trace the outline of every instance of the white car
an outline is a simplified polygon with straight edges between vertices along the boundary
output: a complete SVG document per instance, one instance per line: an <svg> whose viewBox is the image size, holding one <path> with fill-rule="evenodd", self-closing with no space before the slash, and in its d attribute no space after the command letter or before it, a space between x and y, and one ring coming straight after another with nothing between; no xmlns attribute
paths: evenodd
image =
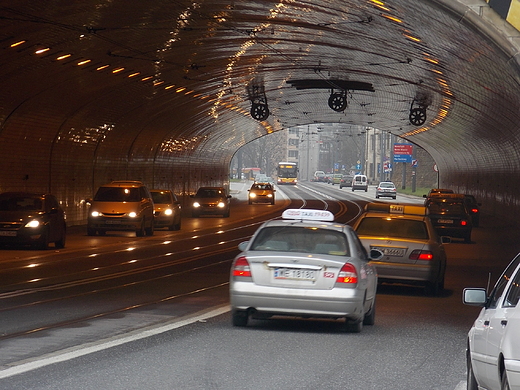
<svg viewBox="0 0 520 390"><path fill-rule="evenodd" d="M231 268L230 283L230 296L233 326L246 326L249 318L266 319L272 316L291 316L309 318L324 318L343 319L346 330L353 332L360 332L363 325L374 325L375 315L377 276L375 268L368 260L380 258L383 254L377 250L371 251L370 258L351 226L332 222L334 217L329 211L304 209L289 209L284 211L282 220L272 220L265 223L258 229L250 241L243 242L238 246L242 252L235 258Z"/></svg>
<svg viewBox="0 0 520 390"><path fill-rule="evenodd" d="M485 389L490 390L520 390L520 310L519 306L520 290L520 254L513 259L495 285L489 296L484 288L465 288L463 294L463 303L470 305L484 306L469 332L466 357L467 361L467 390Z"/></svg>

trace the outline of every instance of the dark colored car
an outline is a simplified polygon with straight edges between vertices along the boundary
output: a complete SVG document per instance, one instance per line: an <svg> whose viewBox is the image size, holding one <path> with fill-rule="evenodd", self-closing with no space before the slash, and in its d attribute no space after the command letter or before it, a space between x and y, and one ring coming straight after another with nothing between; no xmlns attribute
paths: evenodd
<svg viewBox="0 0 520 390"><path fill-rule="evenodd" d="M473 226L475 227L479 227L480 213L480 209L481 203L478 203L476 199L473 195L465 194L464 197L464 201L472 219Z"/></svg>
<svg viewBox="0 0 520 390"><path fill-rule="evenodd" d="M441 236L447 236L461 238L467 243L471 242L471 235L473 224L470 216L463 201L455 198L450 198L432 197L428 202L427 207L429 211L429 216L437 233Z"/></svg>
<svg viewBox="0 0 520 390"><path fill-rule="evenodd" d="M353 176L351 175L343 175L343 178L342 176L339 186L340 184L340 189L344 187L351 187L352 185Z"/></svg>
<svg viewBox="0 0 520 390"><path fill-rule="evenodd" d="M56 248L62 248L65 246L66 234L66 219L65 214L54 195L48 194L20 192L7 192L0 194L0 243L11 244L27 244L39 249L47 249L50 242L53 242Z"/></svg>
<svg viewBox="0 0 520 390"><path fill-rule="evenodd" d="M195 195L191 195L192 201L192 217L198 217L203 214L220 214L224 217L229 217L230 213L230 200L231 196L226 194L224 187L200 187Z"/></svg>

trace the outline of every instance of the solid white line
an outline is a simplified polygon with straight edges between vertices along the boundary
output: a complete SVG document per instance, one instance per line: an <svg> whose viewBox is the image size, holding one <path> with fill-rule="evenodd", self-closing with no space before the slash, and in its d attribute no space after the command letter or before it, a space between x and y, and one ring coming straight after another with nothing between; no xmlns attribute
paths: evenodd
<svg viewBox="0 0 520 390"><path fill-rule="evenodd" d="M31 371L49 365L66 361L120 345L160 334L175 329L200 321L203 321L230 311L229 305L227 304L207 311L202 311L193 315L182 317L166 324L156 327L152 326L147 328L135 331L123 336L119 336L83 345L78 347L74 347L60 351L41 357L36 360L25 363L18 364L10 368L0 371L0 379Z"/></svg>

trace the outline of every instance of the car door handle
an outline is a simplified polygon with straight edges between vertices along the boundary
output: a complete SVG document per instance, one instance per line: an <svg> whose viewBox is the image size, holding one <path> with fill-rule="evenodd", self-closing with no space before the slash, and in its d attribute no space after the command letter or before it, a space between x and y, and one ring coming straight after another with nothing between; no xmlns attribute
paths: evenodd
<svg viewBox="0 0 520 390"><path fill-rule="evenodd" d="M507 324L507 320L502 320L501 323L501 325L505 327Z"/></svg>

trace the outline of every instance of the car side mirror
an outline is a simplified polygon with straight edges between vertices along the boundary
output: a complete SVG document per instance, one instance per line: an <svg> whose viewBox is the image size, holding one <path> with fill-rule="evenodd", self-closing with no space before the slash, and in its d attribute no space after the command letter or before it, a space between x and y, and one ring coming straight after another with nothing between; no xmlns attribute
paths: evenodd
<svg viewBox="0 0 520 390"><path fill-rule="evenodd" d="M483 288L465 288L463 291L463 303L467 305L478 306L485 306L487 299L487 291Z"/></svg>
<svg viewBox="0 0 520 390"><path fill-rule="evenodd" d="M240 243L239 242L238 249L241 251L245 251L249 243L249 241L245 241Z"/></svg>

